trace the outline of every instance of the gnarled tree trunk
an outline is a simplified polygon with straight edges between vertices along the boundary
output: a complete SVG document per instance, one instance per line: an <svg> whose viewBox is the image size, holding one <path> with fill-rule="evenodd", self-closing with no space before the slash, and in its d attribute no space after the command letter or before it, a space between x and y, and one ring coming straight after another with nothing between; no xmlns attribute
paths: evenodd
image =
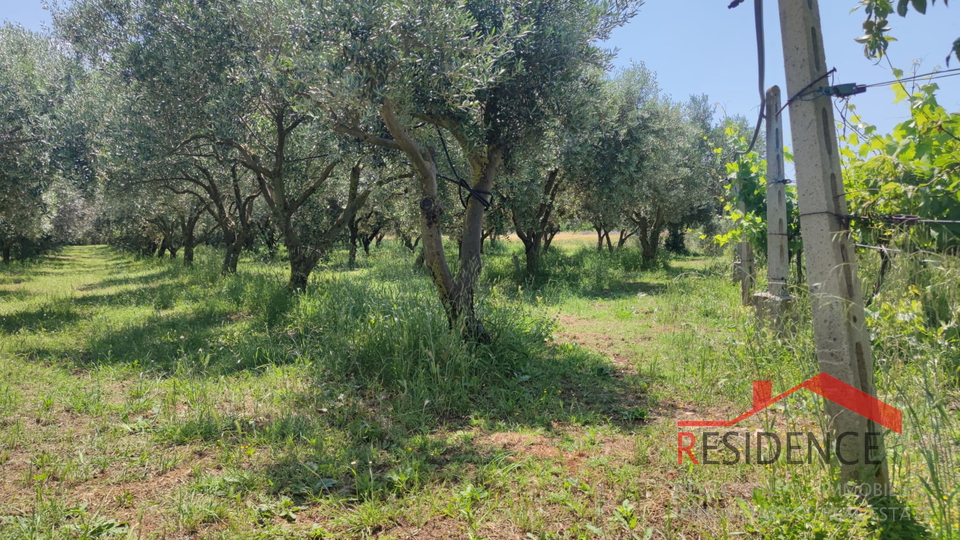
<svg viewBox="0 0 960 540"><path fill-rule="evenodd" d="M621 249L625 246L628 239L632 237L636 233L636 229L632 230L626 229L622 229L619 231L619 235L617 243L617 249Z"/></svg>
<svg viewBox="0 0 960 540"><path fill-rule="evenodd" d="M355 209L363 205L347 205L330 230L326 231L320 246L305 245L293 224L293 217L303 206L326 182L337 163L329 163L314 180L295 196L288 191L291 187L287 181L287 144L289 135L309 119L295 111L288 103L276 103L271 111L275 139L269 153L273 159L271 165L252 149L233 140L222 141L240 152L242 165L255 174L263 196L280 230L289 255L290 273L288 286L289 290L301 290L306 287L311 273L322 255L324 248L336 238L346 225L346 221L352 218ZM354 168L358 179L361 166L359 162Z"/></svg>
<svg viewBox="0 0 960 540"><path fill-rule="evenodd" d="M353 220L352 218L348 224L348 236L349 234L348 243L348 265L351 267L355 266L358 248L359 236L359 220Z"/></svg>
<svg viewBox="0 0 960 540"><path fill-rule="evenodd" d="M310 274L321 258L321 254L318 250L313 250L305 246L300 245L292 249L288 247L289 253L290 276L288 287L292 290L305 290L308 284Z"/></svg>
<svg viewBox="0 0 960 540"><path fill-rule="evenodd" d="M544 252L548 251L551 245L553 240L560 231L560 227L552 227L545 235L543 249Z"/></svg>
<svg viewBox="0 0 960 540"><path fill-rule="evenodd" d="M180 217L180 223L184 252L183 258L184 264L189 266L193 264L196 241L196 227L205 209L205 204L199 203L194 205L189 215Z"/></svg>
<svg viewBox="0 0 960 540"><path fill-rule="evenodd" d="M211 170L195 162L193 167L200 172L201 176L185 174L186 179L200 188L206 197L197 192L188 189L176 191L178 193L188 193L193 195L203 204L203 208L213 217L222 233L225 246L225 253L220 272L225 275L236 272L240 254L253 235L252 213L255 200L260 196L260 189L256 188L246 195L236 163L230 167L230 175L231 183L226 192L222 189ZM231 196L234 201L227 201ZM200 214L195 219L199 220Z"/></svg>
<svg viewBox="0 0 960 540"><path fill-rule="evenodd" d="M380 231L380 226L374 228L372 232L365 234L361 234L360 241L366 255L369 255L370 251L370 246L376 241L379 245Z"/></svg>
<svg viewBox="0 0 960 540"><path fill-rule="evenodd" d="M511 214L517 236L525 246L526 273L529 277L536 275L539 270L539 265L542 252L556 233L550 234L551 228L550 221L552 216L555 200L560 190L559 169L553 169L548 174L547 180L543 187L543 200L538 206L530 228L525 228L515 212Z"/></svg>
<svg viewBox="0 0 960 540"><path fill-rule="evenodd" d="M635 215L632 219L639 226L638 234L641 245L641 252L642 260L645 265L650 265L656 261L660 239L664 224L664 213L662 208L658 208L652 222L646 215Z"/></svg>
<svg viewBox="0 0 960 540"><path fill-rule="evenodd" d="M455 279L451 272L444 253L440 222L444 208L438 196L437 169L432 152L413 141L394 114L392 103L386 100L380 108L381 116L394 139L392 146L401 150L409 157L419 175L421 198L420 204L422 241L424 253L424 262L430 273L451 326L462 328L465 337L481 342L490 342L490 337L475 310L476 289L482 267L480 247L483 233L483 220L485 205L475 196L469 196L460 231L460 264ZM490 192L502 160L502 151L496 148L488 148L484 160L474 157L470 160L473 173L471 188L476 192Z"/></svg>
<svg viewBox="0 0 960 540"><path fill-rule="evenodd" d="M475 295L481 269L481 241L483 234L483 216L487 200L477 199L490 192L502 160L502 149L490 146L479 151L466 153L473 172L471 190L479 195L469 197L459 233L460 264L455 278L452 274L444 253L440 223L444 209L438 195L438 172L433 152L414 141L395 114L392 102L385 98L379 109L380 115L393 139L388 139L367 133L358 128L337 124L334 129L373 144L402 151L416 171L419 180L421 237L425 265L429 271L451 326L462 329L464 337L481 342L489 342L490 337L475 311Z"/></svg>

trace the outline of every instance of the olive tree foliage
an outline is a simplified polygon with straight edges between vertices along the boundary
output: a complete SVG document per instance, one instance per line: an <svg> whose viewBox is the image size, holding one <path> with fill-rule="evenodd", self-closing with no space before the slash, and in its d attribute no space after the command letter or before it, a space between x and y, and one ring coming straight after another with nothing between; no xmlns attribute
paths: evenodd
<svg viewBox="0 0 960 540"><path fill-rule="evenodd" d="M251 0L201 4L186 0L143 0L121 4L107 0L77 0L55 18L64 35L73 36L76 46L91 60L116 71L119 78L129 81L138 101L147 102L150 116L162 129L159 162L176 160L176 172L164 178L175 192L194 195L218 221L228 248L223 271L235 271L238 250L253 236L253 205L259 196L269 211L289 254L290 289L302 289L320 258L339 238L373 186L355 190L339 190L352 199L329 203L338 185L349 185L354 175L339 138L302 108L304 69L312 73L313 65L294 65L292 59L302 58L309 40L297 38L297 24L288 12ZM328 212L333 205L341 209L335 216Z"/></svg>
<svg viewBox="0 0 960 540"><path fill-rule="evenodd" d="M637 171L650 159L656 131L659 127L660 93L654 74L642 64L635 64L603 82L598 91L593 120L580 144L574 148L571 158L574 162L575 177L574 183L578 198L580 219L591 225L598 235L597 249L602 249L605 241L609 249L614 249L610 237L611 232L619 232L618 247L623 247L629 237L635 234L635 227L629 219L635 199L640 196Z"/></svg>
<svg viewBox="0 0 960 540"><path fill-rule="evenodd" d="M136 2L126 3L82 1L53 9L56 28L111 85L118 107L105 130L103 170L109 187L106 194L136 203L137 211L129 214L122 203L106 206L117 213L102 220L108 237L131 250L175 254L178 238L183 238L185 261L190 263L197 225L202 218L195 212L197 205L216 221L227 249L222 269L225 273L235 271L239 251L248 232L244 226L259 188L254 177L238 167L229 150L200 135L230 130L230 121L243 106L243 85L228 88L231 69L250 52L239 43L240 28L227 5L210 6L206 11L182 2ZM178 200L183 204L159 204L167 200Z"/></svg>
<svg viewBox="0 0 960 540"><path fill-rule="evenodd" d="M618 233L616 247L624 247L629 239L635 238L639 241L643 263L651 264L656 260L663 232L671 227L676 230L710 221L717 210L717 199L722 192L722 178L719 160L712 151L716 130L712 125L712 109L703 96L694 97L687 103L677 103L660 94L654 75L641 64L635 64L606 81L600 103L603 111L595 129L595 138L580 147L582 165L576 182L581 218L592 225L598 236L598 248L614 249L611 233Z"/></svg>
<svg viewBox="0 0 960 540"><path fill-rule="evenodd" d="M603 71L592 70L568 84L563 98L546 104L542 109L550 121L543 134L522 147L517 153L517 159L507 167L507 176L497 190L501 206L506 209L514 232L524 245L526 275L535 276L539 270L541 253L546 251L563 224L573 218L576 206L571 196L573 179L584 170L591 171L592 163L585 167L585 162L592 161L589 149L593 141L597 119L602 117L606 101L602 99Z"/></svg>
<svg viewBox="0 0 960 540"><path fill-rule="evenodd" d="M563 189L565 177L561 175L561 170L556 142L552 141L544 146L543 152L530 152L516 168L505 175L505 181L497 191L500 203L506 209L514 232L524 245L525 271L528 276L535 276L539 269L540 255L549 248L549 243L560 228L556 204ZM544 139L556 138L550 133Z"/></svg>
<svg viewBox="0 0 960 540"><path fill-rule="evenodd" d="M421 239L426 263L452 326L463 328L467 336L482 341L490 339L473 306L480 271L484 211L502 166L525 140L543 134L542 104L558 97L568 81L577 78L585 67L605 64L608 55L593 43L630 18L637 3L627 0L550 2L455 0L398 1L372 0L352 3L330 3L302 13L310 21L306 33L326 38L316 54L326 65L308 85L319 114L328 116L337 130L371 144L402 151L416 171L419 196ZM459 266L454 274L444 256L440 224L446 206L439 193L438 152L427 134L439 129L455 143L468 165L463 180L472 189L460 227Z"/></svg>
<svg viewBox="0 0 960 540"><path fill-rule="evenodd" d="M725 123L715 121L715 106L710 103L707 95L693 95L679 108L688 127L688 137L680 147L680 159L686 166L686 187L689 198L667 222L668 235L665 246L673 252L685 252L684 231L691 228L701 228L705 235L713 234L719 225L719 219L722 213L727 171L723 154L716 151L726 143ZM757 141L757 145L764 145L764 138L761 134Z"/></svg>
<svg viewBox="0 0 960 540"><path fill-rule="evenodd" d="M5 22L0 28L0 255L5 263L18 253L24 255L43 238L49 238L52 231L50 219L61 206L64 210L60 223L67 219L74 196L79 196L72 184L90 176L83 123L87 118L82 110L76 112L76 121L68 114L67 107L82 81L82 74L78 64L70 59L63 47L50 37ZM61 187L57 197L46 192L55 184Z"/></svg>
<svg viewBox="0 0 960 540"><path fill-rule="evenodd" d="M101 197L99 189L83 189L70 182L61 180L55 182L45 190L43 197L45 207L54 210L49 216L48 221L49 233L56 242L68 244L89 244L101 241L95 230L96 220L101 211Z"/></svg>

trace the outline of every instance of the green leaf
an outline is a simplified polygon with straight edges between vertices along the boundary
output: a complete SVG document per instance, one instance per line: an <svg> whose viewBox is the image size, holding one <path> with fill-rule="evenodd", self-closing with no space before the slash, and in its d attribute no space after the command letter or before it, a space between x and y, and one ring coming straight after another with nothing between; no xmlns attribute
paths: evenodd
<svg viewBox="0 0 960 540"><path fill-rule="evenodd" d="M899 0L897 7L897 12L900 17L905 17L907 13L909 5L909 0Z"/></svg>
<svg viewBox="0 0 960 540"><path fill-rule="evenodd" d="M926 8L926 0L911 0L913 6L920 14L925 14Z"/></svg>
<svg viewBox="0 0 960 540"><path fill-rule="evenodd" d="M894 104L898 103L909 97L909 96L902 84L893 84L892 88L895 95Z"/></svg>

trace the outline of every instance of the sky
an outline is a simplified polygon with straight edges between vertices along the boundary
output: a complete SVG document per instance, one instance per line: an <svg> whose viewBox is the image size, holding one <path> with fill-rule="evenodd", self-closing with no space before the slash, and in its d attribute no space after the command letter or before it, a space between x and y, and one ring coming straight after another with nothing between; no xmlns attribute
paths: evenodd
<svg viewBox="0 0 960 540"><path fill-rule="evenodd" d="M656 73L661 89L676 100L685 100L691 95L706 94L717 107L719 117L725 114L740 114L754 121L758 112L757 65L752 0L735 9L727 9L728 0L646 0L638 15L625 26L616 30L606 45L620 50L614 63L618 67L628 66L631 61L643 62ZM945 58L953 40L960 36L960 5L949 7L938 1L924 16L912 11L904 19L894 15L890 18L891 34L899 40L891 44L887 54L895 66L909 72L915 60L920 62L918 74L945 66ZM852 82L866 84L893 79L886 61L877 64L864 57L861 46L853 40L862 34L863 11L850 11L859 6L859 0L820 0L820 6L827 65L837 68L836 84ZM908 103L893 104L892 90L879 86L851 99L863 121L876 125L881 133L889 132L899 122L909 117ZM786 100L777 2L765 1L766 87L779 84ZM49 13L42 8L40 0L3 0L0 19L19 23L30 29L39 30L50 22ZM941 88L937 98L949 111L960 111L960 76L937 80ZM955 58L953 67L960 67Z"/></svg>
<svg viewBox="0 0 960 540"><path fill-rule="evenodd" d="M729 0L646 0L638 15L624 27L617 29L606 45L620 49L614 64L621 68L633 61L644 62L647 68L657 73L660 87L675 100L685 100L692 94L706 94L718 109L718 116L740 114L755 122L759 104L756 43L753 2L748 0L735 9L728 9ZM938 1L922 15L912 11L903 19L894 14L890 19L891 35L899 40L890 44L887 54L894 66L908 72L913 71L913 61L920 61L919 74L946 67L945 59L954 39L960 37L960 5L949 7ZM851 11L859 6L859 0L819 0L827 66L837 68L835 84L852 83L867 84L894 79L886 60L878 64L864 56L862 46L853 40L862 34L863 10ZM887 133L898 123L909 117L908 102L893 104L893 92L887 87L877 87L850 98L863 121L877 126L880 133ZM766 50L765 89L778 84L786 101L786 89L777 2L768 0L764 5L764 27ZM948 111L960 111L960 76L939 80L938 100ZM960 67L955 57L950 67Z"/></svg>

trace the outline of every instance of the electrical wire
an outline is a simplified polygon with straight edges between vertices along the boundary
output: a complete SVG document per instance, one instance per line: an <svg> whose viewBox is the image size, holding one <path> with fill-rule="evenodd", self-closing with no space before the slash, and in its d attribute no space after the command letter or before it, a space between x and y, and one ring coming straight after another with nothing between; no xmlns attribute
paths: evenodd
<svg viewBox="0 0 960 540"><path fill-rule="evenodd" d="M864 133L856 126L854 126L851 122L847 120L846 115L845 108L840 107L839 103L835 101L835 108L843 124L845 129L849 128L852 132L856 134L861 138L866 140L869 139L873 139L879 142L883 145L887 143L877 133L873 133L868 136ZM849 97L845 100L849 102Z"/></svg>
<svg viewBox="0 0 960 540"><path fill-rule="evenodd" d="M807 85L787 100L781 108L777 112L777 116L793 102L803 97L815 84L837 72L835 67L831 69Z"/></svg>
<svg viewBox="0 0 960 540"><path fill-rule="evenodd" d="M752 139L750 144L746 151L737 151L736 155L741 156L750 153L753 149L758 138L765 113L765 91L764 87L765 73L765 43L763 23L763 9L762 0L755 0L754 7L755 24L758 59L758 85L760 101L759 113ZM728 6L729 10L740 5L745 0L733 0Z"/></svg>
<svg viewBox="0 0 960 540"><path fill-rule="evenodd" d="M919 216L904 214L884 214L872 216L857 215L851 214L838 214L834 212L826 211L802 213L798 217L814 215L831 215L835 217L843 223L848 223L853 220L857 220L867 222L876 222L885 223L893 225L900 225L911 226L919 224L960 224L960 220L928 219L924 219Z"/></svg>
<svg viewBox="0 0 960 540"><path fill-rule="evenodd" d="M956 76L960 76L960 68L952 68L954 69L943 70L920 74L904 78L881 82L863 85L864 87L869 88L881 86L890 86L896 84L902 84L906 82L912 82L918 79L929 77L932 81L933 80Z"/></svg>

